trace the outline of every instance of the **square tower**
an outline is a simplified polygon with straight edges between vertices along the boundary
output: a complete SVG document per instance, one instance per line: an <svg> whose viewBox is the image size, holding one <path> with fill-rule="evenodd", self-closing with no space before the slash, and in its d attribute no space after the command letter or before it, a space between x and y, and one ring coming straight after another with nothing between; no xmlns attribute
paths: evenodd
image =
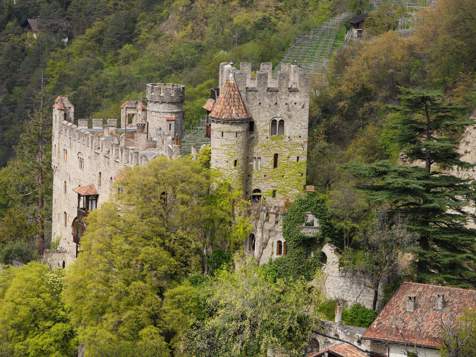
<svg viewBox="0 0 476 357"><path fill-rule="evenodd" d="M249 63L241 63L240 70L227 63L221 63L220 68L220 95L224 93L231 80L236 86L249 116L246 132L241 135L247 138L247 143L233 149L245 151L234 159L226 157L227 163L221 162L218 168L228 173L232 172L235 167L245 173L242 184L244 195L256 201L262 199L275 204L291 198L304 188L306 177L307 147L309 114L309 90L308 81L302 69L295 65L283 64L280 69L273 72L272 63L262 63L254 77ZM212 166L214 166L213 157L225 156L224 147L214 145L213 137L220 137L228 132L232 135L237 135L231 126L228 131L222 124L219 131L212 126ZM243 169L234 164L239 156L247 159L247 167ZM221 95L215 105L225 98ZM228 107L237 104L228 102Z"/></svg>

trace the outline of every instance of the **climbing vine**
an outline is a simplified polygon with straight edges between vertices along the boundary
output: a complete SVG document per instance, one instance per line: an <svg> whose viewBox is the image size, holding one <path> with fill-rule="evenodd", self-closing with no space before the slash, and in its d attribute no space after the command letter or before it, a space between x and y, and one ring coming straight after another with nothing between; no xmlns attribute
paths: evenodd
<svg viewBox="0 0 476 357"><path fill-rule="evenodd" d="M313 278L317 268L320 266L320 248L328 241L334 242L336 238L335 229L330 220L327 208L325 196L315 193L306 193L297 199L290 207L284 219L283 234L287 244L287 255L268 264L268 269L276 274L277 277L281 277L298 278L302 277L308 280ZM312 214L317 218L318 224L315 234L305 234L303 230L305 221L305 215Z"/></svg>

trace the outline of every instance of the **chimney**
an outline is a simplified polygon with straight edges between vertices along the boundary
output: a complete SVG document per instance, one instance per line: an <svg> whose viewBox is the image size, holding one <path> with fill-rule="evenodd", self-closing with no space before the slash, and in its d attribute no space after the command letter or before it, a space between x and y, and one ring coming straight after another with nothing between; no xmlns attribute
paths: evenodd
<svg viewBox="0 0 476 357"><path fill-rule="evenodd" d="M416 307L416 296L414 295L410 295L407 297L406 306L406 310L407 312L411 312L415 311Z"/></svg>
<svg viewBox="0 0 476 357"><path fill-rule="evenodd" d="M442 311L445 305L445 299L443 294L437 294L435 308L435 310Z"/></svg>

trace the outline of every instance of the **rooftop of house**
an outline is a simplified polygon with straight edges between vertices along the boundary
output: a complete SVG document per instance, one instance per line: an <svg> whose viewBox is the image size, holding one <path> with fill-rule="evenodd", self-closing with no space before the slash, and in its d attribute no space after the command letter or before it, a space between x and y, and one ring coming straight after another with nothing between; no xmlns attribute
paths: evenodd
<svg viewBox="0 0 476 357"><path fill-rule="evenodd" d="M235 81L231 79L225 81L223 88L210 114L211 118L223 120L234 120L249 119L250 116L242 98L238 87Z"/></svg>
<svg viewBox="0 0 476 357"><path fill-rule="evenodd" d="M82 196L91 196L98 195L97 189L96 188L94 184L89 184L91 185L81 186L81 185L72 190Z"/></svg>
<svg viewBox="0 0 476 357"><path fill-rule="evenodd" d="M407 344L436 349L440 347L442 334L446 328L451 328L455 322L467 309L476 308L476 290L449 287L408 282L404 282L400 287L364 334L363 339L400 344Z"/></svg>
<svg viewBox="0 0 476 357"><path fill-rule="evenodd" d="M330 346L316 353L310 353L307 357L322 357L326 356L333 357L368 357L368 354L364 352L356 347L350 344L346 343L339 343Z"/></svg>

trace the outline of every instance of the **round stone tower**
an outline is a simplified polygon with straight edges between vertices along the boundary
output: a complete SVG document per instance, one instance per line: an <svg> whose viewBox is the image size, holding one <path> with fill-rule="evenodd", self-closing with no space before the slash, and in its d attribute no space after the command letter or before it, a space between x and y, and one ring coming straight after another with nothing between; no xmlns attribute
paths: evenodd
<svg viewBox="0 0 476 357"><path fill-rule="evenodd" d="M170 137L179 139L183 136L184 124L184 105L185 87L179 84L161 83L151 83L146 86L147 109L148 137L157 141L162 137Z"/></svg>
<svg viewBox="0 0 476 357"><path fill-rule="evenodd" d="M232 180L232 183L245 194L247 185L248 151L249 127L250 116L246 107L243 101L238 86L231 77L223 83L219 97L210 114L211 126L211 167L219 170Z"/></svg>

